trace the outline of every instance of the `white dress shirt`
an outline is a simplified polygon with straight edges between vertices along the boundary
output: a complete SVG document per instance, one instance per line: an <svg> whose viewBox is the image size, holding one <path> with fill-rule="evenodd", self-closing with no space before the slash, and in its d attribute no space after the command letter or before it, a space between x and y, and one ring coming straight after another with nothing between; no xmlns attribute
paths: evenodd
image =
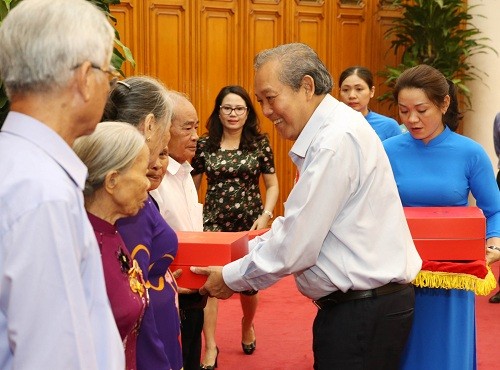
<svg viewBox="0 0 500 370"><path fill-rule="evenodd" d="M62 138L45 125L28 116L18 113L10 112L0 134L0 329L0 369L6 370L13 369L82 369L123 370L125 366L124 350L107 297L100 254L93 230L85 212L82 191L88 170Z"/></svg>
<svg viewBox="0 0 500 370"><path fill-rule="evenodd" d="M175 231L203 231L203 205L198 202L198 194L193 180L191 175L192 167L188 162L180 163L169 157L169 163L167 168L167 172L158 188L150 192L151 196L157 201L160 212L169 225Z"/></svg>
<svg viewBox="0 0 500 370"><path fill-rule="evenodd" d="M307 297L318 299L334 291L361 290L376 288L390 282L405 283L411 282L421 268L421 260L416 250L407 224L390 165L380 140L362 115L327 95L312 115L291 149L290 156L301 174L285 204L284 216L276 218L269 232L253 240L250 244L251 252L246 256L223 267L223 278L227 285L235 291L254 289L261 290L273 284L286 275L294 274L298 288Z"/></svg>

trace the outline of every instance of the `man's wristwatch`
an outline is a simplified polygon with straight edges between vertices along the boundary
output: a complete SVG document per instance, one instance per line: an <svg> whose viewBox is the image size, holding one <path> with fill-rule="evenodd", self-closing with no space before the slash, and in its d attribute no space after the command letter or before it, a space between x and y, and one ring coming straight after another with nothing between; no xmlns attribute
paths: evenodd
<svg viewBox="0 0 500 370"><path fill-rule="evenodd" d="M495 246L490 246L487 248L492 249L498 251L500 251L500 248Z"/></svg>
<svg viewBox="0 0 500 370"><path fill-rule="evenodd" d="M273 218L273 214L272 212L268 210L264 210L263 213L264 214L268 215L270 218L271 219Z"/></svg>

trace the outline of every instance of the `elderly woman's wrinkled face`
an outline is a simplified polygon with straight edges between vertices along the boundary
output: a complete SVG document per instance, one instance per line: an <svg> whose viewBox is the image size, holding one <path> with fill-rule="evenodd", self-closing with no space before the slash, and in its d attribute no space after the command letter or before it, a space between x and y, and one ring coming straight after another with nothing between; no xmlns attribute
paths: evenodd
<svg viewBox="0 0 500 370"><path fill-rule="evenodd" d="M152 135L148 139L147 144L150 150L149 166L152 167L157 163L159 155L168 144L170 140L170 134L171 122L169 119L166 123L160 122L155 123Z"/></svg>
<svg viewBox="0 0 500 370"><path fill-rule="evenodd" d="M161 149L156 157L155 161L150 160L147 175L150 182L150 186L149 191L155 190L160 184L165 174L168 163L169 150L168 147L170 140L171 136L170 132L171 122L168 122L167 127L168 130L164 132L161 142Z"/></svg>
<svg viewBox="0 0 500 370"><path fill-rule="evenodd" d="M166 172L166 169L168 165L169 156L168 147L165 147L163 151L161 152L157 161L154 166L150 166L147 173L147 176L150 182L150 186L149 190L153 190L158 188Z"/></svg>
<svg viewBox="0 0 500 370"><path fill-rule="evenodd" d="M149 156L149 148L145 144L132 165L132 166L125 171L118 174L115 179L116 183L112 195L114 201L117 206L119 213L125 217L132 216L138 213L143 206L148 197L148 191L150 183L146 175L148 170Z"/></svg>

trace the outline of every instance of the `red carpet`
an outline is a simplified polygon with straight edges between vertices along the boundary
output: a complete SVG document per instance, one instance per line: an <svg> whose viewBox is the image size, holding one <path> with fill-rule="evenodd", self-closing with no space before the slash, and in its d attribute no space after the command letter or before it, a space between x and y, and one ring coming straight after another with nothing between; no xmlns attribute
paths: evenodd
<svg viewBox="0 0 500 370"><path fill-rule="evenodd" d="M489 296L487 297L478 296L476 300L477 349L478 365L478 370L495 370L500 368L500 358L498 348L498 342L500 335L500 304L492 304L488 302ZM497 262L492 269L498 281L500 263ZM490 296L494 295L498 290L498 286L497 288Z"/></svg>
<svg viewBox="0 0 500 370"><path fill-rule="evenodd" d="M238 294L228 300L219 302L219 311L217 333L217 341L220 351L218 362L218 370L246 369L287 370L311 370L313 365L312 346L312 322L317 310L314 305L297 291L292 277L287 277L272 287L259 293L260 300L255 322L255 328L257 339L257 348L253 355L245 355L241 348L241 309ZM500 334L500 304L488 304L488 297L477 297L477 326L478 370L492 370L500 368L498 352L498 338ZM498 266L495 266L495 274L498 274Z"/></svg>

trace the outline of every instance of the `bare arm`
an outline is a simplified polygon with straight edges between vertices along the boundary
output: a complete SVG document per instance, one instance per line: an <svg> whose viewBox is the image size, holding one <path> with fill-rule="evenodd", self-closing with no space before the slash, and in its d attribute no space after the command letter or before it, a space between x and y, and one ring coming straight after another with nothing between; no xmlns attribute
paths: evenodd
<svg viewBox="0 0 500 370"><path fill-rule="evenodd" d="M192 175L193 180L197 191L199 191L201 183L202 178L202 174L195 174L197 175Z"/></svg>
<svg viewBox="0 0 500 370"><path fill-rule="evenodd" d="M487 239L486 248L486 260L488 264L491 264L500 260L500 250L498 249L491 249L487 247L492 246L497 248L500 248L500 237L494 237Z"/></svg>
<svg viewBox="0 0 500 370"><path fill-rule="evenodd" d="M266 197L264 206L264 210L273 213L278 198L279 192L278 179L276 173L272 174L263 174L263 176L266 188ZM262 213L257 219L252 226L251 230L261 229L268 227L269 220L271 219L270 215L266 213Z"/></svg>

